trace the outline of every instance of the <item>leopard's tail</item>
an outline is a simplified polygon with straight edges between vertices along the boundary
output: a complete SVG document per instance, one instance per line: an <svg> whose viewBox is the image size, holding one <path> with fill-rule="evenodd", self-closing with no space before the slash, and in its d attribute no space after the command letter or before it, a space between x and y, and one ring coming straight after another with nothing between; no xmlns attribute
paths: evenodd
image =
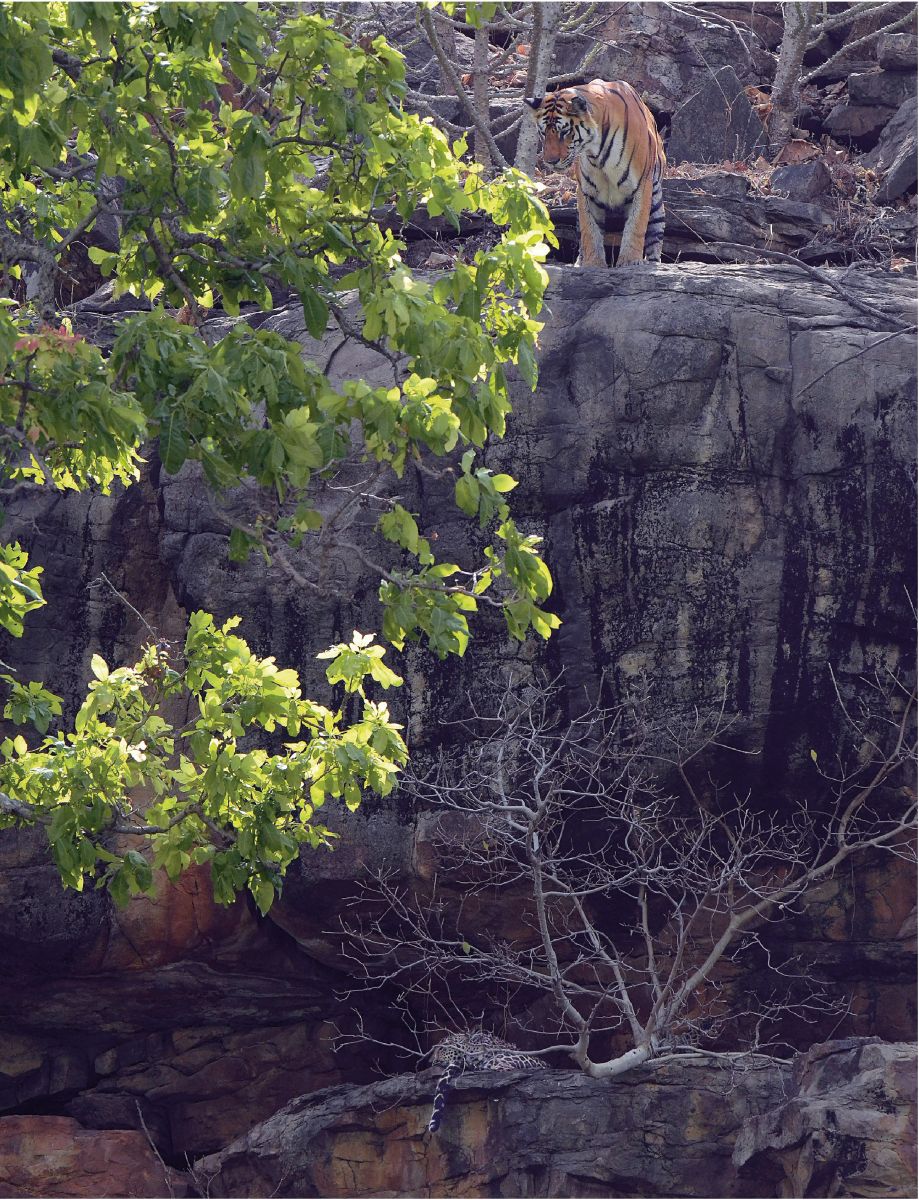
<svg viewBox="0 0 919 1200"><path fill-rule="evenodd" d="M448 1065L438 1081L435 1091L431 1115L427 1128L428 1133L436 1132L440 1125L447 1100L447 1096L457 1077L462 1073L462 1062L453 1062Z"/></svg>

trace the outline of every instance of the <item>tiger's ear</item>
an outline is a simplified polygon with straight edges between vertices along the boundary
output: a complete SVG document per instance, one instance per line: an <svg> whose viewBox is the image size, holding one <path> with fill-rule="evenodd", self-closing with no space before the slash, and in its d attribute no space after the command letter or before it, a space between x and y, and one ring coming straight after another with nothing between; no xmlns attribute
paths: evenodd
<svg viewBox="0 0 919 1200"><path fill-rule="evenodd" d="M524 100L525 104L532 110L537 111L541 106L543 101L543 97L525 97Z"/></svg>
<svg viewBox="0 0 919 1200"><path fill-rule="evenodd" d="M589 107L588 100L577 92L572 98L570 104L570 109L574 112L581 114L587 113Z"/></svg>

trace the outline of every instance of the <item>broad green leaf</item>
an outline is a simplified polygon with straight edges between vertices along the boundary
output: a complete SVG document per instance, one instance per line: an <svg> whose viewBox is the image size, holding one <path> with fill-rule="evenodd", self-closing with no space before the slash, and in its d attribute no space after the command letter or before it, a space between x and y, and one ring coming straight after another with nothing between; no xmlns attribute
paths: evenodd
<svg viewBox="0 0 919 1200"><path fill-rule="evenodd" d="M305 289L300 294L306 326L312 337L320 339L325 331L329 313L328 306L322 298L315 290Z"/></svg>
<svg viewBox="0 0 919 1200"><path fill-rule="evenodd" d="M160 454L163 466L171 475L178 472L188 457L189 447L185 432L176 417L170 417L160 437Z"/></svg>

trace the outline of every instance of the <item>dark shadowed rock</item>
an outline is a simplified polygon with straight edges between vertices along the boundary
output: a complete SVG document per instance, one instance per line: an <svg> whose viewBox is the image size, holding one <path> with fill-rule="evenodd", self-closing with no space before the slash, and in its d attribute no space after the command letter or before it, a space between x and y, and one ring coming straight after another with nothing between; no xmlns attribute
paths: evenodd
<svg viewBox="0 0 919 1200"><path fill-rule="evenodd" d="M840 103L833 108L825 120L824 127L831 137L841 142L854 145L861 149L868 149L874 145L890 119L894 110L887 106L875 104L867 105Z"/></svg>
<svg viewBox="0 0 919 1200"><path fill-rule="evenodd" d="M913 145L915 145L917 116L917 96L912 96L903 102L887 124L876 146L861 157L862 164L880 171L887 171L893 162L912 136Z"/></svg>
<svg viewBox="0 0 919 1200"><path fill-rule="evenodd" d="M916 95L917 76L914 69L912 73L902 72L889 72L878 69L873 71L850 75L848 82L849 102L854 105L881 105L895 110L907 99Z"/></svg>
<svg viewBox="0 0 919 1200"><path fill-rule="evenodd" d="M791 164L778 168L773 172L770 185L773 192L783 193L790 199L798 201L810 201L825 195L832 188L832 177L823 159L815 159L809 162Z"/></svg>
<svg viewBox="0 0 919 1200"><path fill-rule="evenodd" d="M84 894L61 887L58 871L48 860L47 838L43 829L37 828L24 834L9 830L0 831L0 910L5 914L0 929L0 961L14 962L21 967L27 964L40 972L50 966L55 973L65 967L79 968L98 963L98 945L111 920L112 908L110 899L101 892L88 891Z"/></svg>
<svg viewBox="0 0 919 1200"><path fill-rule="evenodd" d="M877 40L877 56L880 67L889 71L902 71L915 73L917 66L917 53L919 53L919 41L914 34L900 32L884 35Z"/></svg>
<svg viewBox="0 0 919 1200"><path fill-rule="evenodd" d="M713 163L750 160L767 148L768 140L760 120L743 90L743 85L732 67L725 66L710 74L690 96L679 105L672 117L667 148L668 161L674 164L682 162Z"/></svg>

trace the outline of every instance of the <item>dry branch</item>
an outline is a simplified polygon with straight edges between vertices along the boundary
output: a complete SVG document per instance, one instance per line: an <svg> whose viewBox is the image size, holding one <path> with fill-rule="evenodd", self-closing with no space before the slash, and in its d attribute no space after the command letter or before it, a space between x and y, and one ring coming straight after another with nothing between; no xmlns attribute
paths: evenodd
<svg viewBox="0 0 919 1200"><path fill-rule="evenodd" d="M432 891L378 874L341 923L354 969L373 987L396 983L402 995L426 1002L463 980L489 998L512 991L525 999L515 1007L517 1027L561 1048L594 1078L612 1078L655 1056L688 1052L745 1019L754 1026L746 1050L766 1049L768 1026L791 1013L806 1021L839 1009L799 963L775 958L763 931L806 903L808 890L833 876L852 855L872 849L910 855L916 801L894 785L915 754L914 696L887 677L874 682L887 710L852 712L836 694L855 744L851 766L820 774L825 787L779 818L711 780L704 759L729 748L731 717L723 702L710 710L654 717L642 695L611 709L594 705L572 720L562 720L554 687L507 690L491 716L473 712L463 726L463 750L442 755L426 775L409 780L414 796L438 814L435 829L441 871ZM724 993L723 972L741 967L751 950L760 953L779 984L775 994L753 996L746 1007ZM505 931L475 918L476 906L487 901L515 915ZM539 996L555 1015L532 1022L526 1014L540 1009Z"/></svg>

